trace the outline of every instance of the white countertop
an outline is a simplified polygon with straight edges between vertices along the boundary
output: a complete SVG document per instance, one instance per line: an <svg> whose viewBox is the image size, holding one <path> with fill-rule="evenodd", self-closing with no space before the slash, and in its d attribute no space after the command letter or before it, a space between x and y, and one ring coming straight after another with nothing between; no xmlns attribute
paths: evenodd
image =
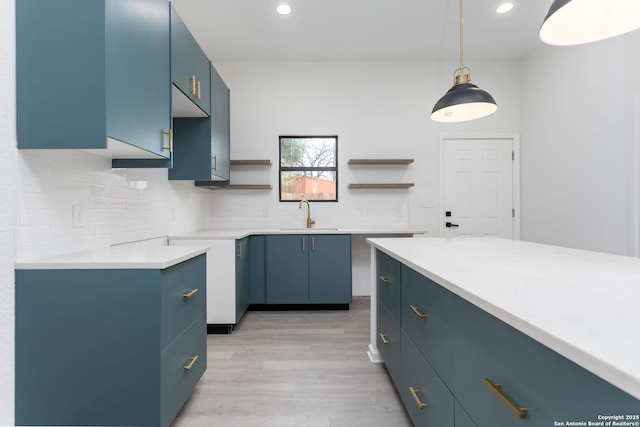
<svg viewBox="0 0 640 427"><path fill-rule="evenodd" d="M209 247L189 246L151 246L143 247L135 245L121 245L104 249L26 261L16 262L15 270L48 269L164 269L209 251Z"/></svg>
<svg viewBox="0 0 640 427"><path fill-rule="evenodd" d="M407 228L397 229L367 229L345 228L324 228L320 227L308 229L304 228L258 229L216 229L206 230L180 235L175 235L169 236L169 240L198 240L235 239L240 239L252 235L283 234L341 234L364 235L395 235L418 234L425 234L428 232L423 229L411 229Z"/></svg>
<svg viewBox="0 0 640 427"><path fill-rule="evenodd" d="M469 238L383 239L375 238L366 240L374 246L470 302L637 398L640 398L640 341L638 337L640 329L640 259L636 258L495 238Z"/></svg>

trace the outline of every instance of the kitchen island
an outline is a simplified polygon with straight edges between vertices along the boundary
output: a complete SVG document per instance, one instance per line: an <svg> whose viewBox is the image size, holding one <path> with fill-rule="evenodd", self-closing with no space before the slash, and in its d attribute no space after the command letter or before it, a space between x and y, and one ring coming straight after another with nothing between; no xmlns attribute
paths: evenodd
<svg viewBox="0 0 640 427"><path fill-rule="evenodd" d="M452 399L452 418L473 420L467 425L515 425L513 414L533 425L563 425L574 416L576 422L606 422L608 408L616 408L631 423L640 423L640 352L638 304L640 297L640 259L503 239L485 238L376 239L367 239L372 246L372 333L369 354L373 361L384 360L401 394L411 375L402 372L409 360L422 360ZM423 401L425 394L412 387L408 401ZM429 410L424 406L416 412L413 422ZM507 412L504 423L500 422L503 409ZM440 425L448 425L446 412ZM610 403L613 395L621 407ZM552 396L541 400L540 394Z"/></svg>

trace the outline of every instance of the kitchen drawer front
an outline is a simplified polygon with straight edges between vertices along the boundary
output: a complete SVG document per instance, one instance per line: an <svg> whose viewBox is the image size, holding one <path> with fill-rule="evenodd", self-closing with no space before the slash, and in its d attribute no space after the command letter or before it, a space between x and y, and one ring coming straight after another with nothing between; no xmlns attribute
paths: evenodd
<svg viewBox="0 0 640 427"><path fill-rule="evenodd" d="M455 395L476 425L498 427L527 426L546 427L554 425L554 421L579 420L598 421L598 414L638 414L640 410L640 401L625 393L560 355L478 308L460 299L455 310L460 321L455 347ZM516 414L518 408L528 408L525 419L519 419ZM502 393L516 406L513 410L497 395ZM485 378L494 384L502 384L495 392L485 382Z"/></svg>
<svg viewBox="0 0 640 427"><path fill-rule="evenodd" d="M453 387L453 351L454 343L453 306L456 297L448 291L424 276L402 264L401 275L402 279L401 302L401 322L403 330L442 379L449 387Z"/></svg>
<svg viewBox="0 0 640 427"><path fill-rule="evenodd" d="M397 386L400 376L401 342L400 327L398 323L391 315L378 298L377 305L377 347L388 371Z"/></svg>
<svg viewBox="0 0 640 427"><path fill-rule="evenodd" d="M434 426L443 427L454 427L454 397L404 332L401 333L401 351L402 379L399 391L403 402L412 420L415 427L430 427ZM427 405L421 409L417 400Z"/></svg>
<svg viewBox="0 0 640 427"><path fill-rule="evenodd" d="M161 313L162 331L162 349L166 348L174 340L202 314L206 312L206 253L190 259L161 271L162 277L162 309Z"/></svg>
<svg viewBox="0 0 640 427"><path fill-rule="evenodd" d="M207 364L207 350L206 319L204 313L161 354L161 427L165 427L169 425L193 390L198 381L206 370ZM198 360L192 360L196 355ZM184 366L189 366L188 370Z"/></svg>
<svg viewBox="0 0 640 427"><path fill-rule="evenodd" d="M376 252L376 270L377 296L388 309L391 314L398 323L400 322L400 301L401 295L400 291L401 281L401 273L400 262L378 250Z"/></svg>

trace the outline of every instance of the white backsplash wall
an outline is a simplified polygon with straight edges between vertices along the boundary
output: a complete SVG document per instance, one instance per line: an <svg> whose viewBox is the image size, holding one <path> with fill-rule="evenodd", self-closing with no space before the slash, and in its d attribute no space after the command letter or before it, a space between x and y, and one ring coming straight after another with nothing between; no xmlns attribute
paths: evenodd
<svg viewBox="0 0 640 427"><path fill-rule="evenodd" d="M209 214L209 192L194 186L192 181L168 181L166 169L111 169L111 159L80 150L19 150L18 227L17 260L23 260L102 248L113 245L202 229Z"/></svg>
<svg viewBox="0 0 640 427"><path fill-rule="evenodd" d="M306 210L299 210L297 203L278 202L278 173L279 135L338 135L339 202L312 203L312 215L317 227L394 228L410 227L429 230L430 235L438 235L440 224L439 140L441 135L482 136L519 132L519 63L506 61L474 63L474 80L497 99L500 107L497 113L485 119L463 124L438 124L428 119L433 105L452 85L452 73L457 65L428 62L218 62L214 64L231 90L231 159L270 159L272 166L238 166L231 169L231 182L237 184L272 184L272 191L214 190L210 227L260 227L279 228L305 226ZM407 166L348 166L349 158L414 158L415 162ZM416 186L409 189L383 190L349 190L348 183L413 182Z"/></svg>

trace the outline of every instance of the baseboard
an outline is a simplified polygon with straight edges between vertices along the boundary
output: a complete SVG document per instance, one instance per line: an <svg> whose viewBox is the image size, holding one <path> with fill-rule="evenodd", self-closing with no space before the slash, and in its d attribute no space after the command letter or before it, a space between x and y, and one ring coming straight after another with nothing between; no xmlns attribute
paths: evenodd
<svg viewBox="0 0 640 427"><path fill-rule="evenodd" d="M235 324L207 324L207 334L228 334L232 333L233 329L235 326Z"/></svg>
<svg viewBox="0 0 640 427"><path fill-rule="evenodd" d="M276 311L299 310L349 310L351 304L345 303L347 304L251 304L248 309L254 311Z"/></svg>

